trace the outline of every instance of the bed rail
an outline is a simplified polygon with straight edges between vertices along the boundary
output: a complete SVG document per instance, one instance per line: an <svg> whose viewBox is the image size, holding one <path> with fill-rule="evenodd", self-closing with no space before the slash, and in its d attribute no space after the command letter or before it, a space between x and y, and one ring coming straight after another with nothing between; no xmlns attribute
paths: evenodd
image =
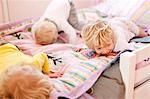
<svg viewBox="0 0 150 99"><path fill-rule="evenodd" d="M140 82L140 81L145 79L150 78L150 64L142 68L136 70L136 64L150 57L150 44L149 44L145 46L132 52L128 52L121 54L120 61L120 69L121 73L125 86L125 99L140 99L144 99L143 97L141 98L139 97L137 98L137 92L140 94L139 91L135 91L137 90L135 89L139 90L139 88L134 89L135 84ZM149 91L150 93L150 90Z"/></svg>

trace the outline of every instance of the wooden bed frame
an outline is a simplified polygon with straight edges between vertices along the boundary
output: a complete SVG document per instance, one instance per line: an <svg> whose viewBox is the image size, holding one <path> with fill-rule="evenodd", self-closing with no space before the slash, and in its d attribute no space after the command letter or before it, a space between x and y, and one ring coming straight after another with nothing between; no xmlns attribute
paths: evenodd
<svg viewBox="0 0 150 99"><path fill-rule="evenodd" d="M150 56L150 44L149 44L145 46L132 52L128 52L121 54L120 61L120 69L121 73L125 86L125 99L149 99L150 97L150 80L148 80L148 78L150 79L150 64L149 64L146 66L136 70L136 64L140 62L145 59L149 58ZM139 86L135 88L135 84L139 83L141 80L145 80L146 82L143 83ZM146 80L147 79L147 82Z"/></svg>

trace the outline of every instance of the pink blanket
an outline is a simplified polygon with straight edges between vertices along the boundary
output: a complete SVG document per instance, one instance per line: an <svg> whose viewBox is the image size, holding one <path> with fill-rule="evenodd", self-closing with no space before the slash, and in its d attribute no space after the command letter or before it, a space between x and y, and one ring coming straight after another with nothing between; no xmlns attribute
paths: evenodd
<svg viewBox="0 0 150 99"><path fill-rule="evenodd" d="M64 75L70 72L70 68L77 68L75 67L81 64L79 63L88 63L87 66L91 63L94 62L96 70L91 74L89 74L89 77L85 81L81 83L71 90L70 91L69 93L63 93L54 92L53 95L53 99L57 99L57 97L61 95L64 96L71 98L77 98L81 96L82 96L81 99L90 99L94 98L85 93L95 82L102 72L107 68L107 64L114 58L112 57L100 57L92 59L89 59L86 57L81 53L74 52L73 50L78 47L82 47L83 45L81 38L78 38L80 42L78 45L74 45L62 43L57 43L49 45L46 45L44 46L36 44L32 35L30 31L30 28L34 22L30 20L25 22L27 24L23 24L21 21L21 24L18 25L13 27L14 28L4 29L5 30L0 32L0 37L9 42L18 46L24 53L29 55L33 55L39 52L53 53L55 56L63 58L65 62L65 66L60 69L57 69L59 73L61 71ZM55 67L53 67L51 68L55 70Z"/></svg>
<svg viewBox="0 0 150 99"><path fill-rule="evenodd" d="M57 69L54 67L51 68L55 70L60 70L57 72L61 72L60 71L64 73L64 75L69 72L70 72L71 69L69 68L77 68L75 67L81 64L81 63L91 63L91 61L92 60L89 59L80 53L75 52L74 50L75 48L83 46L83 45L82 41L80 37L79 38L80 43L78 45L74 45L62 43L58 43L44 46L36 44L32 35L30 31L30 27L32 26L33 22L31 22L31 20L25 22L26 24L21 23L19 26L9 27L9 29L4 29L4 30L0 32L0 36L5 40L13 44L18 46L21 51L26 54L31 55L35 54L39 52L53 53L55 56L60 57L65 60L65 66L60 69ZM93 98L89 95L84 93L94 84L94 83L102 72L106 67L106 64L112 59L110 58L103 57L105 58L100 57L102 58L97 58L93 60L92 61L95 61L94 64L98 64L96 65L95 65L97 69L91 74L89 74L88 79L78 85L74 88L68 93L63 94L63 96L69 97L72 98L77 98L81 96L82 96L81 99L84 98L88 99ZM54 99L58 97L55 96L58 96L63 93L55 93L54 94ZM4 27L3 25L1 28ZM88 67L89 64L87 64ZM19 27L19 32L18 30ZM79 90L81 91L76 91Z"/></svg>

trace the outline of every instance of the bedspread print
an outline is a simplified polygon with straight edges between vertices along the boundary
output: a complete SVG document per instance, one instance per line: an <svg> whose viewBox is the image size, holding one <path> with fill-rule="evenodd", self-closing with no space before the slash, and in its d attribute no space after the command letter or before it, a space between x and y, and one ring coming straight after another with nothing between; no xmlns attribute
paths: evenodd
<svg viewBox="0 0 150 99"><path fill-rule="evenodd" d="M48 54L50 54L51 57L49 58L53 60L53 64L52 69L54 72L60 72L62 75L62 77L57 78L53 78L52 81L57 82L59 83L53 83L56 84L62 85L61 88L55 88L57 89L61 91L62 92L57 92L61 94L61 96L64 96L75 99L79 97L87 91L96 81L102 72L107 68L107 64L114 58L112 57L107 57L103 56L99 57L95 57L95 56L91 58L85 56L85 54L79 52L75 52L74 49L82 46L83 43L78 44L80 45L62 44L57 44L59 43L47 45L44 46L36 44L33 37L32 38L32 34L30 31L31 27L34 22L35 21L28 20L28 21L21 23L19 24L21 25L14 25L14 27L10 27L6 29L2 29L1 25L0 28L0 37L8 42L18 46L21 51L26 54L33 55L40 52L44 52ZM139 48L139 46L134 46L134 48ZM55 97L59 96L59 94L55 94ZM94 53L91 53L87 55L90 55ZM84 15L88 16L84 13L83 15ZM93 19L92 16L91 19Z"/></svg>
<svg viewBox="0 0 150 99"><path fill-rule="evenodd" d="M87 91L94 83L106 67L106 65L111 59L104 57L90 58L92 59L87 58L86 56L81 53L73 51L78 45L64 44L54 44L42 46L42 45L35 44L34 39L30 31L24 31L25 29L24 27L22 32L19 31L7 32L1 35L3 39L9 42L18 46L20 50L26 54L30 54L31 55L35 54L39 52L44 52L51 55L53 59L54 63L52 67L52 70L55 72L59 72L63 74L62 77L55 79L51 79L55 82L59 82L61 86L61 94L62 92L64 96L71 98L77 98L79 97ZM30 23L27 24L30 25ZM6 30L9 31L9 30L10 29ZM7 33L11 33L9 34L7 34ZM53 84L58 84L56 83L55 83Z"/></svg>
<svg viewBox="0 0 150 99"><path fill-rule="evenodd" d="M89 89L94 83L103 71L105 69L106 69L108 62L110 62L112 58L108 58L103 56L101 57L97 57L89 59L80 53L79 52L69 51L62 51L64 52L55 53L54 57L61 57L62 59L62 64L57 64L60 65L60 68L63 64L63 66L62 70L59 71L63 74L62 77L57 78L53 78L52 81L54 81L57 87L58 91L60 91L65 94L63 95L72 98L76 98L78 97ZM61 89L57 86L61 85ZM53 67L55 67L54 65Z"/></svg>

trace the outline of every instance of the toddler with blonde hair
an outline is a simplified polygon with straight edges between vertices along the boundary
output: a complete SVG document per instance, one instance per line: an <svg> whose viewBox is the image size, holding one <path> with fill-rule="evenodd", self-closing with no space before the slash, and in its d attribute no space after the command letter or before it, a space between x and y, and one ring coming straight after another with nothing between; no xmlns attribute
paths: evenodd
<svg viewBox="0 0 150 99"><path fill-rule="evenodd" d="M53 89L53 85L49 81L49 77L43 74L33 66L31 65L17 65L6 70L2 75L1 73L0 82L0 98L5 99L49 99L51 93Z"/></svg>
<svg viewBox="0 0 150 99"><path fill-rule="evenodd" d="M16 46L5 42L4 44L2 41L2 44L0 44L0 87L0 98L5 99L49 99L51 91L54 90L53 85L50 81L49 79L51 79L48 77L53 77L60 76L59 73L53 73L51 70L51 64L52 66L51 60L48 60L48 55L42 52L37 54L33 56L26 55L19 50Z"/></svg>
<svg viewBox="0 0 150 99"><path fill-rule="evenodd" d="M63 99L63 95L67 94L71 95L71 93L75 91L75 89L88 79L91 76L85 76L93 73L93 71L87 66L82 66L88 62L77 62L76 66L67 69L66 68L64 73L61 77L58 75L59 77L55 79L56 78L48 78L55 74L49 72L51 68L50 65L52 64L48 64L48 58L45 53L40 53L32 57L21 53L17 47L11 44L5 44L0 46L0 76L0 99L50 99L55 99L59 96L62 95L62 97L59 97ZM75 74L81 74L80 77L84 78L85 79L76 80L79 76ZM93 68L96 68L97 64L96 66L95 64ZM70 95L70 97L66 99L72 99Z"/></svg>
<svg viewBox="0 0 150 99"><path fill-rule="evenodd" d="M41 44L51 44L57 41L58 36L58 32L60 31L64 31L64 33L66 33L69 39L68 43L76 44L77 39L76 30L74 29L81 30L84 24L84 22L79 21L76 12L75 6L72 0L52 0L48 6L46 10L39 20L34 24L32 28L32 32L35 38L36 42L36 43Z"/></svg>
<svg viewBox="0 0 150 99"><path fill-rule="evenodd" d="M96 21L95 23L91 23L85 26L82 31L81 34L84 41L86 45L90 48L95 50L97 54L102 55L100 54L104 55L109 54L107 53L122 51L128 49L131 47L131 44L129 43L130 39L131 39L136 36L141 37L147 36L150 35L146 33L139 27L133 22L132 21L127 19L123 17L113 17L115 18L108 19L101 21Z"/></svg>
<svg viewBox="0 0 150 99"><path fill-rule="evenodd" d="M58 36L58 32L57 28L54 23L50 22L47 20L48 21L44 20L46 21L39 21L39 24L36 25L36 30L34 32L34 36L37 44L43 44L43 45L47 44L51 44L57 41Z"/></svg>

